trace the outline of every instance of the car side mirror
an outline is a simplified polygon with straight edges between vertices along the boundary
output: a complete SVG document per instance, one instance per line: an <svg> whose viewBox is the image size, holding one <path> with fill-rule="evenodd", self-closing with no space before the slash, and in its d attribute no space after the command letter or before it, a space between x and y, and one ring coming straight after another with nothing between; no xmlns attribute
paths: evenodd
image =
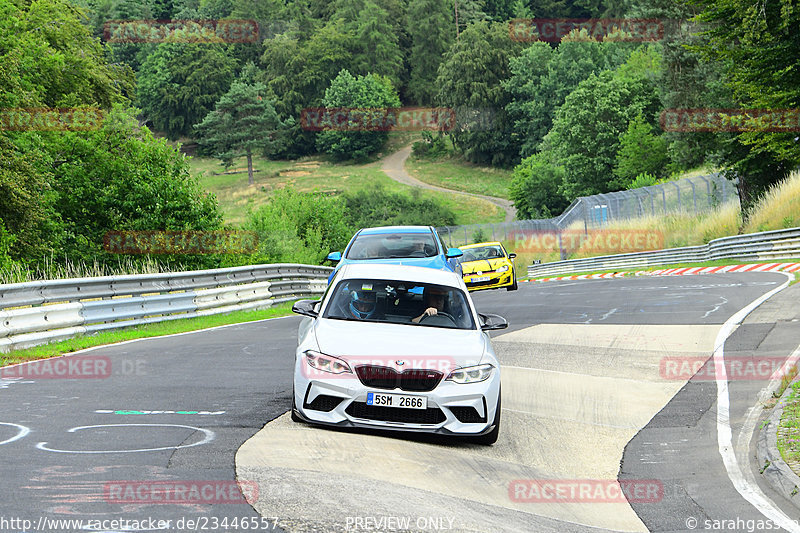
<svg viewBox="0 0 800 533"><path fill-rule="evenodd" d="M446 253L446 257L449 258L453 258L460 257L464 254L463 253L459 248L448 248Z"/></svg>
<svg viewBox="0 0 800 533"><path fill-rule="evenodd" d="M478 313L481 328L483 331L492 330L506 329L509 325L506 319L500 315L485 313L487 314Z"/></svg>
<svg viewBox="0 0 800 533"><path fill-rule="evenodd" d="M515 253L512 253L508 254L508 256L510 259L514 259L516 256L516 254Z"/></svg>
<svg viewBox="0 0 800 533"><path fill-rule="evenodd" d="M318 300L302 300L298 301L293 305L292 310L295 313L315 318L318 316L317 305L321 302Z"/></svg>
<svg viewBox="0 0 800 533"><path fill-rule="evenodd" d="M326 259L333 262L337 262L341 261L342 256L341 252L336 251L338 252L333 252L329 253Z"/></svg>

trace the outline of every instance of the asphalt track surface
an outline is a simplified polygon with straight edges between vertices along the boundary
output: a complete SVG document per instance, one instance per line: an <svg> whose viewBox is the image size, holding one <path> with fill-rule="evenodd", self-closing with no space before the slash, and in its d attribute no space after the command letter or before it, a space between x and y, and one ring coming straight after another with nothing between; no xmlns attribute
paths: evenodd
<svg viewBox="0 0 800 533"><path fill-rule="evenodd" d="M504 426L497 446L483 447L444 440L363 432L341 432L287 423L298 316L103 347L83 354L107 362L110 373L78 379L47 379L22 370L0 382L0 531L223 531L222 520L249 519L250 529L277 531L276 523L290 531L344 531L351 516L386 518L393 514L434 519L434 510L448 508L440 523L412 521L409 530L490 531L686 531L688 517L714 520L742 519L742 525L765 517L733 489L717 449L714 383L658 380L658 359L677 353L710 356L708 340L732 314L787 280L774 272L666 278L638 278L522 284L517 292L490 291L473 294L479 311L502 314L512 326L493 335L504 372ZM602 479L658 479L664 486L664 497L657 502L634 504L583 503L568 505L529 504L471 494L467 489L475 482L506 486L503 476L584 479L587 471ZM319 440L332 446L316 449L307 466L300 475L271 478L280 468L250 469L254 485L238 472L253 507L225 488L237 477L236 453L244 444L292 430L299 437L297 449ZM784 358L798 341L794 322L772 316L798 299L796 285L773 297L783 299L741 327L728 342L731 353L750 356L757 351ZM354 467L344 481L327 471L337 463L362 461L356 453L346 457L332 455L348 439L399 455L414 449L416 461L431 459L420 476L395 486ZM638 378L663 401L640 405L582 408L566 414L581 397L583 379L597 396L611 375L635 391ZM735 436L764 383L750 380L731 384L731 423ZM168 503L152 501L155 493L135 489L157 483L216 488L215 496L204 495L193 503L179 497ZM581 376L569 386L576 394L554 399L546 387L562 386L541 376ZM363 506L330 510L328 502L347 502L359 485L371 495ZM788 515L797 518L800 512L764 486L760 489ZM542 390L514 389L518 375L533 379ZM269 461L284 461L285 449L257 449ZM395 521L370 528L362 519L360 530L399 530ZM613 418L638 409L638 413L616 430ZM451 484L432 491L424 485L441 476ZM519 466L521 471L481 470L484 465ZM595 435L607 437L614 450L593 444ZM52 522L66 519L84 520L82 525ZM514 412L514 405L525 400L527 411ZM330 491L333 480L342 481L337 494Z"/></svg>

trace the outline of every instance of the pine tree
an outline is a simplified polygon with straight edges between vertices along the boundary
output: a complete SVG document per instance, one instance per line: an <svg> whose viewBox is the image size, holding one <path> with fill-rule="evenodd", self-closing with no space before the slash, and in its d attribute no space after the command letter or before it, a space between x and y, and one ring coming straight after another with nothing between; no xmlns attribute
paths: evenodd
<svg viewBox="0 0 800 533"><path fill-rule="evenodd" d="M268 153L277 151L282 145L282 132L289 126L279 119L272 102L265 97L267 90L264 84L252 82L252 68L245 68L241 77L231 85L230 90L220 98L215 107L195 129L199 135L199 141L205 150L229 165L235 157L245 155L247 159L249 184L254 184L252 158L253 152L262 151Z"/></svg>
<svg viewBox="0 0 800 533"><path fill-rule="evenodd" d="M409 64L411 69L411 76L408 91L413 100L419 104L431 104L437 92L435 83L438 70L444 55L450 47L454 37L452 30L453 26L453 13L447 0L411 0L408 6L407 17L408 29L412 42Z"/></svg>

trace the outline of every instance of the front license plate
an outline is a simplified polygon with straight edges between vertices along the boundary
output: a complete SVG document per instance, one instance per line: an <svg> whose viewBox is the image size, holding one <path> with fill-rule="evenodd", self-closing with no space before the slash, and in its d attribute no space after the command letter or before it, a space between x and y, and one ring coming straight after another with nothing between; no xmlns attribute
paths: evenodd
<svg viewBox="0 0 800 533"><path fill-rule="evenodd" d="M481 277L476 277L472 278L471 282L480 282L489 281L491 277L487 276L483 276Z"/></svg>
<svg viewBox="0 0 800 533"><path fill-rule="evenodd" d="M374 406L381 406L414 409L427 409L427 397L411 396L395 394L386 394L369 392L367 395L367 405Z"/></svg>

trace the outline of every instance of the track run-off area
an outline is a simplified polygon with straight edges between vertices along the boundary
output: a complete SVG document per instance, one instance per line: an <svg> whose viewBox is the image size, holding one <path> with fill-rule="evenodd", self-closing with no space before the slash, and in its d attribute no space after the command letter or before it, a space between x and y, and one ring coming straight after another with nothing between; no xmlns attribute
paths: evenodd
<svg viewBox="0 0 800 533"><path fill-rule="evenodd" d="M72 380L9 367L0 382L0 532L46 531L220 531L227 530L346 531L747 531L751 523L800 532L798 509L761 481L752 450L764 410L764 391L800 341L800 290L783 273L755 272L678 277L575 280L521 284L518 292L486 291L472 294L479 311L506 316L511 327L491 335L501 365L503 407L500 439L490 447L442 437L314 427L290 421L293 361L299 317L293 316L96 348L64 359L92 357L104 370Z"/></svg>

